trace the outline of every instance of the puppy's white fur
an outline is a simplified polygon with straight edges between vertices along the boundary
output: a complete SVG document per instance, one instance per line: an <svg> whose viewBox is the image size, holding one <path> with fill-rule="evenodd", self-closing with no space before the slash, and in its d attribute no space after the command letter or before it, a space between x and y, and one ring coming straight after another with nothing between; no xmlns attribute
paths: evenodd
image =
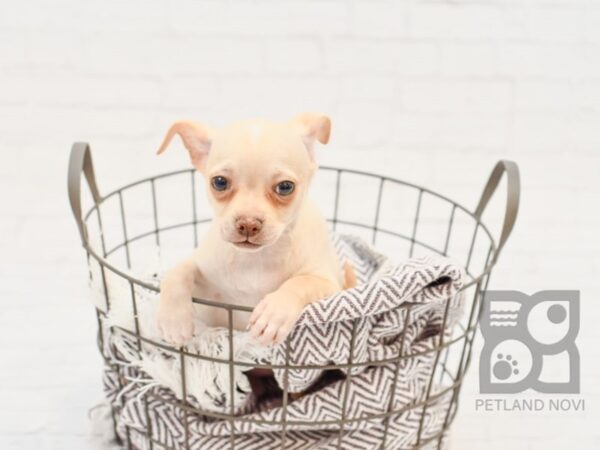
<svg viewBox="0 0 600 450"><path fill-rule="evenodd" d="M325 115L305 113L288 122L278 123L262 120L239 122L218 130L194 122L180 121L171 127L159 151L163 152L174 135L179 135L188 151L193 164L204 176L209 199L215 215L207 234L198 249L187 259L168 272L161 283L161 293L157 319L165 339L175 344L183 344L193 336L193 319L192 296L220 302L245 305L254 308L252 314L234 313L233 327L240 330L248 325L252 334L265 344L283 340L306 305L352 285L355 277L348 267L344 276L330 239L325 221L306 194L316 167L313 152L314 142L328 143L330 131L330 121ZM225 309L203 306L199 308L204 322L211 326L228 326L228 313ZM291 182L294 186L291 194L281 189L281 182Z"/></svg>

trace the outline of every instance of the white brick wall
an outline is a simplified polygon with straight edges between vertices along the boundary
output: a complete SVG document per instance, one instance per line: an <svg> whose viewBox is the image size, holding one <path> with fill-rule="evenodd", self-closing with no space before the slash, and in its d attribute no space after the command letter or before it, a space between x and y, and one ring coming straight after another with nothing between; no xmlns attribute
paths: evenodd
<svg viewBox="0 0 600 450"><path fill-rule="evenodd" d="M85 411L99 395L99 361L94 351L93 316L85 300L85 263L67 206L64 178L70 142L88 139L93 145L101 189L188 164L182 151L158 159L152 155L170 121L184 116L217 124L248 116L288 117L303 109L329 112L334 124L332 144L319 155L324 163L383 172L440 190L472 206L493 163L500 158L516 159L522 169L523 201L517 228L495 273L492 286L532 292L549 288L581 289L584 313L580 335L586 414L574 415L475 414L476 362L470 372L454 434L455 447L459 450L509 448L516 450L599 449L599 318L600 222L600 3L592 0L434 0L412 1L372 0L151 0L90 2L73 0L39 1L0 3L0 250L5 257L0 272L0 338L0 448L5 449L86 448L92 446L87 435ZM82 360L71 355L78 349L90 355ZM47 296L40 298L40 285Z"/></svg>

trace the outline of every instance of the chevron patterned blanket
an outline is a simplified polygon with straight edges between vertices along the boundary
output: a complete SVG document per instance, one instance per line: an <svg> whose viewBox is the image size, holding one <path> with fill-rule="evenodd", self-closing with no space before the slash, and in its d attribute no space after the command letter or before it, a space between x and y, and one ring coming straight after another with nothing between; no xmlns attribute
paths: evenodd
<svg viewBox="0 0 600 450"><path fill-rule="evenodd" d="M141 368L126 361L122 335L119 346L111 345L111 330L108 326L103 332L108 336L104 351L109 360L125 362L107 365L104 375L105 392L109 401L119 411L115 418L119 435L139 449L150 448L149 434L154 441L173 449L280 449L285 439L285 449L337 449L379 449L385 434L385 448L412 448L420 433L422 449L429 439L436 445L450 406L452 391L436 385L432 374L436 352L432 350L443 336L447 336L462 313L462 296L460 290L464 281L464 269L445 258L435 257L416 258L394 265L358 238L346 236L336 236L336 246L341 258L352 262L359 282L356 287L308 306L288 338L289 353L285 343L272 348L265 359L271 364L293 366L272 371L279 386L288 386L289 392L310 392L284 406L280 404L260 405L249 400L236 410L237 418L233 421L219 418L218 414L199 414L190 409L201 406L193 395L188 394L182 403L182 394L157 383L138 384L130 381L148 378ZM326 366L334 364L346 365L334 380L318 389L314 389ZM236 388L246 397L251 398L239 383ZM128 345L136 349L136 342L132 336ZM427 395L434 400L421 407ZM345 421L340 430L339 419Z"/></svg>

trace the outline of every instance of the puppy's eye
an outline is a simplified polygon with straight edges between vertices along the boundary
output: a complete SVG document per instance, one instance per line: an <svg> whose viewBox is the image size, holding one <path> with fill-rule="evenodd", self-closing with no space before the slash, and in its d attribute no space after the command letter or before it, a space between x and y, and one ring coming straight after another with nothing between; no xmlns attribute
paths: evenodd
<svg viewBox="0 0 600 450"><path fill-rule="evenodd" d="M276 185L274 189L277 194L281 196L285 196L289 195L293 192L295 188L295 184L291 181L287 180L281 182Z"/></svg>
<svg viewBox="0 0 600 450"><path fill-rule="evenodd" d="M217 191L224 191L228 189L229 187L229 180L226 178L222 176L216 176L211 179L211 186Z"/></svg>

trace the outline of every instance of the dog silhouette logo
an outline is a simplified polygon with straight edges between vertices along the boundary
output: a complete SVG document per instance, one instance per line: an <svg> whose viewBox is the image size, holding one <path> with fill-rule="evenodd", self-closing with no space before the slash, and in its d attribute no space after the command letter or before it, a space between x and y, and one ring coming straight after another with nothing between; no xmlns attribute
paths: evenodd
<svg viewBox="0 0 600 450"><path fill-rule="evenodd" d="M484 342L480 360L480 392L485 394L516 393L529 389L542 393L554 393L577 394L580 389L580 366L579 353L575 343L580 324L579 291L563 290L559 291L542 291L530 296L517 291L488 291L484 292L481 325Z"/></svg>

